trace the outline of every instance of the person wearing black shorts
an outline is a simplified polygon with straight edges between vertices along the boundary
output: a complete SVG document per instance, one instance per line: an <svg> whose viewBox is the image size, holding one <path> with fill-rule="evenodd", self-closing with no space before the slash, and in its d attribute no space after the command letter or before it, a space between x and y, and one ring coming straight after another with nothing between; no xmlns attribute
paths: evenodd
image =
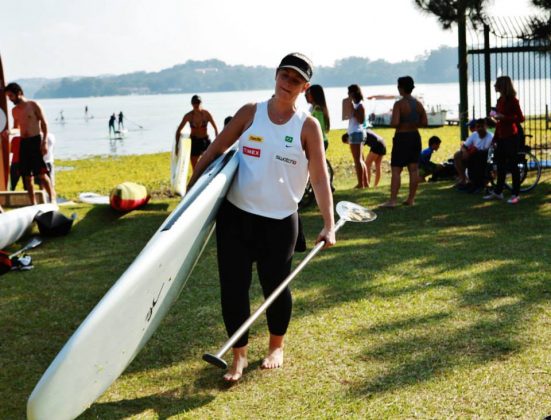
<svg viewBox="0 0 551 420"><path fill-rule="evenodd" d="M368 185L375 187L377 187L379 183L381 175L381 165L383 157L387 153L386 146L383 138L371 130L366 130L365 143L370 149L366 158L365 163L367 171L367 177ZM371 169L374 163L375 167L375 180L373 184L371 182Z"/></svg>
<svg viewBox="0 0 551 420"><path fill-rule="evenodd" d="M40 175L49 174L48 168L43 158L41 151L41 145L42 139L41 135L21 139L20 148L20 162L19 167L20 173L23 177L40 176Z"/></svg>
<svg viewBox="0 0 551 420"><path fill-rule="evenodd" d="M48 153L48 145L47 141L48 131L48 126L42 110L38 103L25 98L21 87L16 83L9 83L5 88L6 95L11 102L15 105L12 111L14 122L14 128L20 129L21 139L20 144L19 167L20 173L24 179L24 184L28 194L31 204L37 204L36 198L34 194L33 176L40 179L40 183L45 189L49 196L51 202L56 203L56 193L50 179L48 170L43 156Z"/></svg>
<svg viewBox="0 0 551 420"><path fill-rule="evenodd" d="M393 109L391 122L391 126L396 128L391 155L391 184L390 199L379 207L385 207L392 208L397 206L397 199L401 181L401 174L403 167L407 167L409 174L409 193L407 199L402 203L405 205L413 205L418 184L418 165L419 155L422 149L421 142L421 138L417 128L427 126L427 118L425 110L422 104L410 95L414 87L414 80L409 76L405 76L398 79L398 90L402 98L395 103Z"/></svg>
<svg viewBox="0 0 551 420"><path fill-rule="evenodd" d="M191 156L197 158L203 154L211 143L211 141L208 136L204 137L197 137L192 135L190 136L191 142Z"/></svg>
<svg viewBox="0 0 551 420"><path fill-rule="evenodd" d="M190 134L191 142L191 160L192 168L194 168L199 158L207 149L211 142L209 138L207 129L209 122L213 127L215 132L215 136L218 136L218 128L213 118L209 112L202 108L202 101L201 97L197 95L193 95L191 99L192 111L186 113L176 131L175 142L176 140L176 153L178 150L181 131L188 122L191 130Z"/></svg>

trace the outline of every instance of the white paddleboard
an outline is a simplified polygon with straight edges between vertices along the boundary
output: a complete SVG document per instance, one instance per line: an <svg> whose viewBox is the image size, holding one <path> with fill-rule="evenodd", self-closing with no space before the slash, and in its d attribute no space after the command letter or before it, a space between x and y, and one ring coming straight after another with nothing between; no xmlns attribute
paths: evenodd
<svg viewBox="0 0 551 420"><path fill-rule="evenodd" d="M89 204L109 204L109 196L105 195L101 195L96 193L90 192L84 192L79 194L79 201Z"/></svg>
<svg viewBox="0 0 551 420"><path fill-rule="evenodd" d="M199 179L129 267L90 313L61 350L39 381L28 400L27 409L28 419L73 419L91 405L122 373L149 339L181 291L212 232L218 209L230 186L238 164L238 154L232 150L216 160Z"/></svg>
<svg viewBox="0 0 551 420"><path fill-rule="evenodd" d="M36 215L39 211L45 212L54 210L58 210L58 206L54 204L39 204L41 205L28 206L8 211L4 213L0 213L0 250L12 244L22 237L31 225Z"/></svg>
<svg viewBox="0 0 551 420"><path fill-rule="evenodd" d="M189 169L191 148L191 139L182 137L181 135L179 143L178 153L175 152L175 143L172 150L171 159L171 181L172 191L177 194L184 196L186 191L187 179Z"/></svg>

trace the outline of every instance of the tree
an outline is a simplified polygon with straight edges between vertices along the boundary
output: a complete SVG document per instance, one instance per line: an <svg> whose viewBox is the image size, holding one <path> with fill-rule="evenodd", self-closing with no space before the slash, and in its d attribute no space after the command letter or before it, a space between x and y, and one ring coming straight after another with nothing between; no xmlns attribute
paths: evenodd
<svg viewBox="0 0 551 420"><path fill-rule="evenodd" d="M551 41L551 0L532 0L532 3L537 7L545 11L546 16L537 16L533 18L530 24L531 36L532 39L539 39L547 42Z"/></svg>
<svg viewBox="0 0 551 420"><path fill-rule="evenodd" d="M416 5L422 10L437 16L444 29L449 29L453 24L457 23L462 16L466 16L473 24L482 23L484 19L484 7L488 0L414 0ZM543 1L547 0L539 0Z"/></svg>
<svg viewBox="0 0 551 420"><path fill-rule="evenodd" d="M444 28L449 29L455 23L457 23L458 29L458 63L460 95L459 114L459 118L461 134L461 138L465 139L468 134L466 123L468 119L467 62L466 23L466 19L469 18L473 25L483 22L484 16L484 7L488 0L414 0L416 5L422 10L436 15Z"/></svg>

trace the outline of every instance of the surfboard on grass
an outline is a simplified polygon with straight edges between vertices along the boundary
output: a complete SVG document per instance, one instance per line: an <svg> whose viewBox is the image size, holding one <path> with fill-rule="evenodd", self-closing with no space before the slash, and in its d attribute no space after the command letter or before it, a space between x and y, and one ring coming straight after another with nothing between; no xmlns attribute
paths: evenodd
<svg viewBox="0 0 551 420"><path fill-rule="evenodd" d="M172 150L171 159L171 183L172 191L183 197L186 191L187 179L189 170L191 147L191 139L181 136L179 144L178 152L177 154L175 144Z"/></svg>
<svg viewBox="0 0 551 420"><path fill-rule="evenodd" d="M133 262L90 313L59 352L34 389L27 402L27 415L29 420L44 419L73 419L91 405L122 373L150 338L182 290L212 232L219 207L230 186L238 164L238 154L232 149L214 161L160 227Z"/></svg>
<svg viewBox="0 0 551 420"><path fill-rule="evenodd" d="M21 238L31 226L35 217L39 211L46 212L53 210L58 210L58 206L54 204L39 204L41 205L28 206L8 211L4 213L0 213L0 249L7 247Z"/></svg>
<svg viewBox="0 0 551 420"><path fill-rule="evenodd" d="M9 171L9 137L7 138L0 137L0 191L3 191L7 190ZM5 93L5 82L1 56L0 57L0 133L9 127L7 99Z"/></svg>
<svg viewBox="0 0 551 420"><path fill-rule="evenodd" d="M89 204L95 204L108 205L109 203L109 196L107 195L102 195L97 193L91 192L84 192L79 194L79 201Z"/></svg>

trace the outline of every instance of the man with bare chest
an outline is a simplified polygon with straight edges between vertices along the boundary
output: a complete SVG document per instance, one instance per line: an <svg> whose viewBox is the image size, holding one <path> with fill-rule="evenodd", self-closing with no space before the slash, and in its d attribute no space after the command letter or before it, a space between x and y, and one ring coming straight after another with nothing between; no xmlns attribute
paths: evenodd
<svg viewBox="0 0 551 420"><path fill-rule="evenodd" d="M56 194L50 180L48 168L43 157L48 151L47 139L48 129L47 123L42 110L38 103L25 98L21 87L16 83L10 83L5 88L6 94L9 100L15 105L12 111L15 129L19 128L21 137L20 150L20 172L24 179L25 187L31 200L32 204L36 204L36 199L34 195L33 176L37 176L46 190L52 202L56 202Z"/></svg>

